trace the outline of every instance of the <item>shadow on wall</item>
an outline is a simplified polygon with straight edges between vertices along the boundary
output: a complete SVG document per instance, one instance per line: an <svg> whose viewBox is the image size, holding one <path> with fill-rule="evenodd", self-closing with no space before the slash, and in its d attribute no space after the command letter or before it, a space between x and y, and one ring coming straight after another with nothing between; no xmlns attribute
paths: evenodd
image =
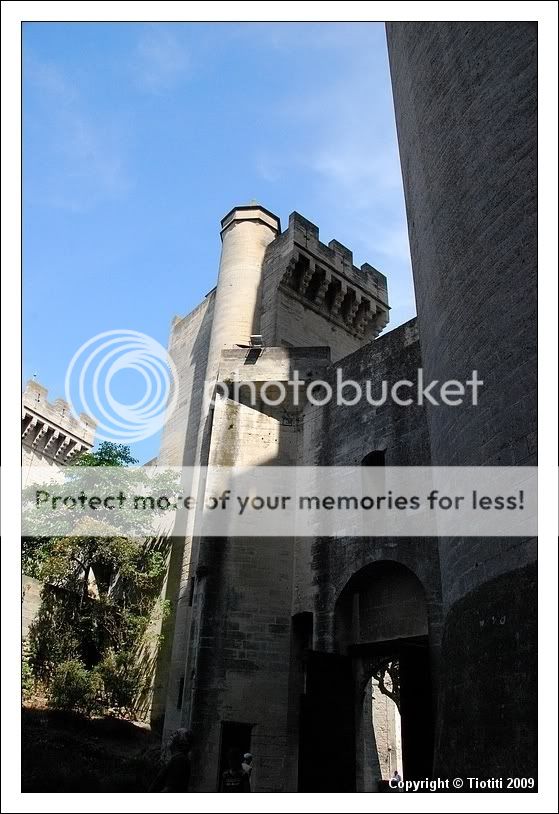
<svg viewBox="0 0 559 814"><path fill-rule="evenodd" d="M366 566L353 576L341 593L336 605L335 622L337 644L340 652L347 652L348 646L414 636L428 635L428 620L424 589L420 581L411 570L397 562L384 560Z"/></svg>
<svg viewBox="0 0 559 814"><path fill-rule="evenodd" d="M151 720L152 727L162 732L170 687L170 683L175 677L172 673L173 643L175 630L182 623L186 608L179 608L179 594L184 565L185 541L184 521L179 514L172 536L169 538L170 546L169 564L163 599L169 606L170 610L162 625L161 634L161 643L153 666L154 674ZM193 372L192 377L191 394L198 394L199 398L190 398L188 414L186 418L185 439L180 462L164 462L186 467L193 467L200 463L197 457L197 445L201 412L201 403L200 399L205 391L208 359L209 339L213 317L213 305L209 305L205 313L190 352L190 368ZM176 707L180 709L184 682L179 680L179 684L175 694L176 700ZM182 484L184 494L191 494L190 484ZM181 399L186 398L186 393L179 393L179 407ZM185 599L189 606L191 599L190 593ZM214 293L207 296L216 297Z"/></svg>

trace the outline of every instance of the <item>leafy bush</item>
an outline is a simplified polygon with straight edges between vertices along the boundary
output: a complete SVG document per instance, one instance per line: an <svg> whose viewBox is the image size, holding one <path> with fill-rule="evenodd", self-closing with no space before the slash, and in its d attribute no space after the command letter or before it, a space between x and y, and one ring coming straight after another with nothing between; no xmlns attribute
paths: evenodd
<svg viewBox="0 0 559 814"><path fill-rule="evenodd" d="M116 652L110 648L104 655L96 670L102 681L104 690L104 700L105 706L115 711L131 714L134 709L136 701L143 688L142 668L138 665L135 654L127 650Z"/></svg>
<svg viewBox="0 0 559 814"><path fill-rule="evenodd" d="M36 679L48 685L58 664L72 660L83 661L92 635L88 629L83 630L87 637L81 636L82 628L78 605L78 597L66 591L58 591L46 585L41 594L41 604L38 614L30 626L28 636L29 663Z"/></svg>
<svg viewBox="0 0 559 814"><path fill-rule="evenodd" d="M21 675L21 686L23 699L28 699L33 693L35 682L33 671L29 662L29 657L28 648L24 646Z"/></svg>
<svg viewBox="0 0 559 814"><path fill-rule="evenodd" d="M35 681L46 687L53 707L86 712L108 707L114 713L131 717L135 708L140 714L150 680L147 673L156 665L153 653L162 642L163 634L154 632L170 611L165 602L160 602L171 544L167 538L141 539L121 536L117 527L107 529L108 535L101 538L95 528L81 536L58 537L41 526L41 536L25 538L23 542L23 560L25 571L45 583L40 610L29 630L29 664ZM85 454L75 461L76 466L98 467L100 484L106 481L112 467L125 467L136 462L127 446L105 442L94 452ZM64 474L71 485L80 472L70 465ZM166 492L173 487L174 481L163 474Z"/></svg>
<svg viewBox="0 0 559 814"><path fill-rule="evenodd" d="M55 669L48 689L49 705L55 708L67 710L74 710L90 714L101 708L102 681L96 670L88 671L80 660L70 659L59 664Z"/></svg>

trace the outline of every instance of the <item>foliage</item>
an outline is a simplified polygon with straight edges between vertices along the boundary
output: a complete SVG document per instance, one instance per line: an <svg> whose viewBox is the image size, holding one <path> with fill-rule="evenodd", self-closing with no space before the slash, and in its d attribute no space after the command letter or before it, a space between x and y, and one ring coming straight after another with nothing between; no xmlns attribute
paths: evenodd
<svg viewBox="0 0 559 814"><path fill-rule="evenodd" d="M29 631L29 664L35 677L46 685L52 704L59 708L73 709L88 713L99 708L99 704L130 715L146 680L137 663L165 577L168 545L165 539L133 539L119 534L117 529L106 529L113 535L97 536L87 533L74 537L45 536L24 539L22 561L24 572L45 582L40 610ZM127 446L103 443L96 452L82 455L76 466L98 466L100 475L105 471L101 467L123 467L135 462ZM73 467L67 467L64 474L71 479Z"/></svg>
<svg viewBox="0 0 559 814"><path fill-rule="evenodd" d="M52 680L49 686L48 694L50 707L81 712L88 714L99 710L101 706L102 681L96 670L87 670L84 664L75 658L61 662L55 669Z"/></svg>
<svg viewBox="0 0 559 814"><path fill-rule="evenodd" d="M28 635L29 663L37 680L48 684L57 665L67 660L82 658L90 640L92 631L87 631L87 639L81 637L82 627L86 627L78 612L78 605L75 595L67 591L55 591L47 586L42 593L42 601L37 617L30 626Z"/></svg>
<svg viewBox="0 0 559 814"><path fill-rule="evenodd" d="M105 706L113 711L123 714L132 714L138 693L142 690L143 677L141 668L136 657L136 653L125 650L117 652L109 647L96 669L103 683Z"/></svg>
<svg viewBox="0 0 559 814"><path fill-rule="evenodd" d="M107 651L127 656L136 651L147 632L160 592L166 569L165 545L161 543L132 541L121 538L82 540L78 538L64 538L52 541L50 555L41 573L42 578L49 583L43 591L40 610L29 631L30 662L35 676L48 683L56 665L64 661L78 659L90 669L101 661ZM131 708L129 684L133 673L127 669L123 701L115 704L119 707ZM124 660L119 660L119 669L124 679ZM81 570L75 570L74 563L79 558L82 564ZM95 583L89 583L89 574L95 574ZM137 681L137 692L142 690Z"/></svg>
<svg viewBox="0 0 559 814"><path fill-rule="evenodd" d="M23 547L23 557L27 574L40 578L39 573L51 559L51 550L55 539L62 536L80 538L82 544L88 538L112 537L141 538L159 533L166 516L181 492L179 473L171 468L143 467L130 467L123 464L123 460L134 460L125 449L113 457L116 462L111 466L109 453L95 452L80 456L75 465L66 466L54 476L43 469L41 481L28 484L22 492L22 518L26 536Z"/></svg>
<svg viewBox="0 0 559 814"><path fill-rule="evenodd" d="M22 573L37 579L41 579L42 570L47 562L50 548L48 539L39 537L22 538L22 552L21 557Z"/></svg>
<svg viewBox="0 0 559 814"><path fill-rule="evenodd" d="M29 659L29 650L27 644L24 643L22 658L21 683L22 697L25 700L31 696L35 685L35 681L32 668Z"/></svg>
<svg viewBox="0 0 559 814"><path fill-rule="evenodd" d="M89 467L96 466L126 466L138 463L137 459L133 458L127 445L110 443L105 441L101 443L96 451L82 453L74 462L73 466L85 466Z"/></svg>
<svg viewBox="0 0 559 814"><path fill-rule="evenodd" d="M398 660L390 658L379 663L373 672L373 676L378 682L380 692L392 700L395 704L399 712L400 710L400 665Z"/></svg>

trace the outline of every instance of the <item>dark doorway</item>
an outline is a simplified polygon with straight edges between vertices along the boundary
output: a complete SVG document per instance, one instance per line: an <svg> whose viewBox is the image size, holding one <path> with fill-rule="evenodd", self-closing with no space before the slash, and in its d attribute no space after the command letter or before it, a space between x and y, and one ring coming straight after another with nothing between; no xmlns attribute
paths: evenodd
<svg viewBox="0 0 559 814"><path fill-rule="evenodd" d="M356 769L355 786L358 791L375 790L375 780L386 781L391 761L378 751L382 743L383 751L393 747L385 734L377 741L373 725L374 712L371 708L371 682L378 679L376 673L383 664L398 664L398 725L401 737L395 745L401 752L404 779L421 779L431 775L433 758L434 704L430 669L431 651L429 635L429 619L425 593L422 583L409 568L393 560L379 560L365 566L353 575L340 594L336 603L335 632L337 650L349 659L353 668L354 688L352 693L355 734L353 751ZM331 738L336 741L336 732L331 732Z"/></svg>
<svg viewBox="0 0 559 814"><path fill-rule="evenodd" d="M400 670L400 692L403 764L406 779L419 779L432 776L433 766L434 734L433 697L431 679L429 650L426 636L422 641L403 641L399 647Z"/></svg>
<svg viewBox="0 0 559 814"><path fill-rule="evenodd" d="M238 753L240 758L247 752L251 752L251 735L254 724L250 724L234 722L221 722L221 729L220 755L219 766L219 771L217 781L217 790L219 790L220 782L224 772L228 769L228 764L227 757L230 750L234 750Z"/></svg>
<svg viewBox="0 0 559 814"><path fill-rule="evenodd" d="M367 664L374 665L387 658L399 661L399 677L400 685L398 689L401 726L403 770L405 779L420 779L431 776L432 772L434 743L434 720L428 637L421 636L350 647L351 654L356 661L360 661L366 669Z"/></svg>
<svg viewBox="0 0 559 814"><path fill-rule="evenodd" d="M386 450L376 450L367 454L362 460L361 465L365 467L385 467Z"/></svg>
<svg viewBox="0 0 559 814"><path fill-rule="evenodd" d="M298 786L298 791L305 792L327 791L336 792L355 792L355 739L354 716L354 683L351 659L346 656L308 651L306 655L306 687L301 699Z"/></svg>

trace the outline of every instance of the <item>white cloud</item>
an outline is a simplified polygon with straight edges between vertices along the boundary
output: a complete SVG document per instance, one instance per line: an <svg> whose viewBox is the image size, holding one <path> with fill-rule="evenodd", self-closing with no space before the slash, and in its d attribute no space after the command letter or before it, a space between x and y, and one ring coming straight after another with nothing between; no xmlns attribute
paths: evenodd
<svg viewBox="0 0 559 814"><path fill-rule="evenodd" d="M42 92L57 99L61 103L69 104L76 101L77 97L77 90L73 84L56 65L49 63L42 63L38 61L32 56L28 56L25 63L24 74L24 79Z"/></svg>
<svg viewBox="0 0 559 814"><path fill-rule="evenodd" d="M146 28L143 32L138 43L133 64L133 70L137 84L144 90L155 93L160 93L174 87L190 75L190 58L187 50L174 32L163 26L155 24Z"/></svg>
<svg viewBox="0 0 559 814"><path fill-rule="evenodd" d="M282 170L276 158L262 150L256 154L256 170L259 176L268 182L276 182L281 178Z"/></svg>
<svg viewBox="0 0 559 814"><path fill-rule="evenodd" d="M93 111L89 109L76 83L57 66L51 63L41 63L31 57L25 62L24 79L28 87L27 92L32 100L26 116L27 149L31 151L28 159L32 168L26 190L33 203L76 211L84 211L105 200L122 196L130 189L130 182L124 163L121 139L116 125L104 117L102 122L97 120Z"/></svg>

